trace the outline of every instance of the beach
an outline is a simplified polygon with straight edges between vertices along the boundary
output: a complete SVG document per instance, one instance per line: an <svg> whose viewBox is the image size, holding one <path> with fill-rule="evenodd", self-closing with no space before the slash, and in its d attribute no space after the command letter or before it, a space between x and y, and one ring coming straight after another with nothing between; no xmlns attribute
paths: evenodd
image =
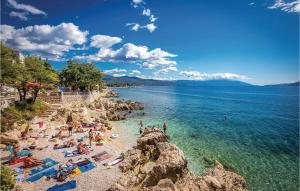
<svg viewBox="0 0 300 191"><path fill-rule="evenodd" d="M86 132L80 133L75 133L71 136L68 136L68 131L66 130L62 131L62 135L67 137L60 139L55 139L55 142L50 141L50 136L57 134L59 128L65 126L64 120L53 120L51 117L45 118L36 117L30 123L31 130L28 136L35 137L19 141L19 146L22 148L26 148L33 144L38 148L42 148L42 150L35 149L31 151L34 158L41 160L46 158L50 158L59 163L59 164L52 167L58 168L59 165L67 163L69 159L77 161L87 158L91 160L91 156L95 155L104 151L110 154L110 157L100 162L94 162L96 168L84 173L82 173L66 180L64 182L71 180L76 180L77 185L75 190L106 190L115 182L116 182L121 175L121 173L118 167L119 164L112 166L104 166L103 164L113 161L115 158L119 157L121 153L124 153L136 144L136 139L133 132L128 129L123 129L116 124L116 122L110 121L108 126L112 129L104 132L105 141L103 145L99 146L93 141L89 154L72 157L64 157L64 151L71 151L76 149L76 147L55 150L53 147L56 144L62 144L66 141L72 139L76 140L80 138L88 136L88 131L90 128L85 129ZM36 181L29 186L29 190L38 190L43 191L59 183L53 179L47 180L46 176ZM90 109L85 106L80 106L85 109L85 111L87 120L92 120L99 117L99 109ZM2 159L7 157L10 155L9 151L4 151L0 153ZM74 108L79 114L78 107L73 105L66 108ZM41 121L45 124L40 128L37 122ZM112 134L117 134L118 138L110 138ZM82 143L89 144L89 140L85 139ZM108 98L100 98L103 99L108 101ZM11 166L9 167L12 168L19 165ZM17 184L24 185L22 182ZM17 133L15 130L15 134L19 134Z"/></svg>

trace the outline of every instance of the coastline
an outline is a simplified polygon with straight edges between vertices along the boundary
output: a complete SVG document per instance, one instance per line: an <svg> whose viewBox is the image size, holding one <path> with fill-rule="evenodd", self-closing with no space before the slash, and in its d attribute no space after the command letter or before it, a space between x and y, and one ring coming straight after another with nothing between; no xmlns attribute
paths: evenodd
<svg viewBox="0 0 300 191"><path fill-rule="evenodd" d="M103 134L106 140L103 146L97 146L93 142L92 151L87 155L82 155L71 158L75 161L87 158L91 158L91 156L104 151L108 152L111 156L110 158L96 163L96 168L68 179L64 182L76 179L77 185L75 190L100 190L107 190L115 182L119 179L122 174L119 168L118 169L119 164L109 167L102 165L112 161L123 153L132 148L136 143L136 136L134 135L134 131L130 131L129 128L125 129L119 125L117 121L109 121L108 127L112 128ZM49 141L49 137L57 133L59 128L65 126L65 120L63 119L53 120L53 116L46 118L36 117L29 123L32 130L29 134L32 138L25 140L20 139L20 129L5 133L8 135L19 141L19 147L26 148L31 145L35 145L44 149L41 150L34 149L30 151L33 153L33 157L41 160L46 158L50 158L60 163L53 167L57 169L59 164L65 164L70 158L64 157L63 151L77 149L75 147L59 150L54 150L53 148L54 144L61 144L70 138L75 140L81 137L87 136L87 132L81 133L75 133L70 137L60 140L55 140L55 142ZM61 183L53 179L47 180L45 176L33 183L21 182L16 184L14 190L19 190L27 191L38 190L42 191ZM97 111L95 108L90 108L86 102L85 105L79 104L70 106L62 107L61 111L65 109L71 110L78 115L85 117L87 121L91 121L95 119L101 119L102 112ZM11 154L8 150L3 150L0 155L2 163ZM111 101L103 95L101 97L101 103L116 103ZM44 123L43 127L39 128L37 124L38 121L43 121ZM119 134L118 138L114 139L109 138L113 134ZM64 129L63 135L67 136L68 132ZM88 139L83 142L88 144ZM102 111L109 110L102 108ZM113 108L109 104L108 108ZM10 166L11 169L16 166ZM114 115L115 114L111 114L113 119ZM118 104L122 106L122 102ZM85 113L84 116L80 114Z"/></svg>
<svg viewBox="0 0 300 191"><path fill-rule="evenodd" d="M169 188L180 189L187 183L192 190L202 190L203 185L208 191L216 189L229 190L233 187L239 190L245 190L245 181L240 175L227 171L219 162L215 161L216 169L208 169L206 173L202 176L195 175L187 166L188 162L182 151L176 145L169 143L169 139L157 129L147 130L147 127L141 137L138 133L138 129L133 126L129 126L124 116L130 116L135 109L140 110L140 105L135 102L131 102L121 101L117 99L110 99L103 94L101 100L83 104L69 106L61 109L74 112L76 117L86 121L92 121L106 119L101 123L109 128L105 133L106 140L104 145L96 146L94 142L88 155L71 157L75 161L82 160L100 152L106 151L112 156L108 159L104 160L99 163L95 162L96 168L84 173L68 178L63 182L74 180L78 183L75 190L108 190L156 190L167 183ZM43 119L37 118L31 121L32 130L31 135L39 138L24 141L20 141L20 146L25 147L33 144L43 148L42 150L33 150L33 156L39 160L50 157L61 164L66 164L70 158L64 157L63 151L71 149L55 150L52 147L57 143L62 144L66 139L49 142L49 136L57 133L59 127L65 126L65 121L61 119L51 117L44 119L45 125L41 128L37 127L36 122ZM46 176L33 183L18 183L14 191L45 190L60 183L53 179L47 180ZM123 152L125 155L125 160L117 165L109 167L102 165L120 156ZM166 154L154 154L159 158L155 160L150 157L153 153L147 149L152 148L157 150L152 152L162 153ZM76 139L87 135L87 132L74 134L71 138ZM143 153L150 153L145 156L140 155L132 157L134 152ZM154 183L144 183L153 179L153 173L156 174ZM108 138L113 134L119 134L118 138L114 139ZM3 151L1 158L9 155L8 151ZM163 168L159 171L154 173L156 168ZM109 96L116 97L110 91ZM128 171L128 169L135 169L134 172ZM88 140L83 141L88 145ZM140 169L146 167L146 171ZM174 181L172 177L178 177ZM140 178L142 177L149 177L146 179ZM134 161L139 161L136 165ZM68 133L64 131L65 136ZM168 180L172 179L173 183ZM126 112L120 114L118 112ZM58 165L53 167L58 168ZM145 143L141 144L144 140Z"/></svg>

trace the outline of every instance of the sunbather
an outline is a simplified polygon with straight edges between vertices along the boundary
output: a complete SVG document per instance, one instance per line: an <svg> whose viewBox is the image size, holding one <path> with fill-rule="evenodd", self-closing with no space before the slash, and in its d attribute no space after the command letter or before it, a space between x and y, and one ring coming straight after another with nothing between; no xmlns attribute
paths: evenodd
<svg viewBox="0 0 300 191"><path fill-rule="evenodd" d="M88 153L88 149L86 148L82 142L80 142L77 147L77 150L79 154L87 154Z"/></svg>
<svg viewBox="0 0 300 191"><path fill-rule="evenodd" d="M75 144L74 139L71 139L69 140L65 143L66 148L67 147L71 147L75 146Z"/></svg>
<svg viewBox="0 0 300 191"><path fill-rule="evenodd" d="M51 137L53 138L62 138L62 130L58 130L60 131L55 135Z"/></svg>
<svg viewBox="0 0 300 191"><path fill-rule="evenodd" d="M27 168L28 168L32 167L37 166L45 163L41 161L32 157L32 154L28 154L28 155L24 160L24 167Z"/></svg>
<svg viewBox="0 0 300 191"><path fill-rule="evenodd" d="M67 177L68 176L68 172L66 168L65 168L61 165L60 165L58 170L54 178L58 181L61 182L63 182Z"/></svg>
<svg viewBox="0 0 300 191"><path fill-rule="evenodd" d="M98 142L102 141L104 138L103 139L103 134L101 133L97 133L97 135L95 137L95 141Z"/></svg>
<svg viewBox="0 0 300 191"><path fill-rule="evenodd" d="M14 143L13 146L14 155L18 155L16 154L21 150L18 144Z"/></svg>

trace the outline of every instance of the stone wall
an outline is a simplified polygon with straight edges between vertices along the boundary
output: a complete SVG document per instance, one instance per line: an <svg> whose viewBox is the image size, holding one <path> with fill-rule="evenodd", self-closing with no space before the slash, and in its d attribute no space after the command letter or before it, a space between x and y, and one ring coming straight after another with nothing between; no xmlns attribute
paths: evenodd
<svg viewBox="0 0 300 191"><path fill-rule="evenodd" d="M100 93L95 91L96 92L64 92L59 94L41 95L38 98L41 100L51 104L59 104L68 105L76 103L87 102L91 102L100 97Z"/></svg>

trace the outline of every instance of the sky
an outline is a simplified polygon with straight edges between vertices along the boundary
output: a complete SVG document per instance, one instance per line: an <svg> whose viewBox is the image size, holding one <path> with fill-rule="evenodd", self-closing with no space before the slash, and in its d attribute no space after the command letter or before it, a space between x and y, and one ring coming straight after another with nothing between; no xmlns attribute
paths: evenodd
<svg viewBox="0 0 300 191"><path fill-rule="evenodd" d="M72 59L82 63L91 62L95 64L108 75L119 76L136 76L142 78L173 80L187 79L196 80L225 79L239 80L259 85L299 81L299 24L300 0L231 0L227 1L217 0L174 0L170 1L138 0L9 0L2 0L1 5L1 20L0 37L2 42L9 47L19 50L26 55L36 55L46 59L58 70L65 68L67 60Z"/></svg>

